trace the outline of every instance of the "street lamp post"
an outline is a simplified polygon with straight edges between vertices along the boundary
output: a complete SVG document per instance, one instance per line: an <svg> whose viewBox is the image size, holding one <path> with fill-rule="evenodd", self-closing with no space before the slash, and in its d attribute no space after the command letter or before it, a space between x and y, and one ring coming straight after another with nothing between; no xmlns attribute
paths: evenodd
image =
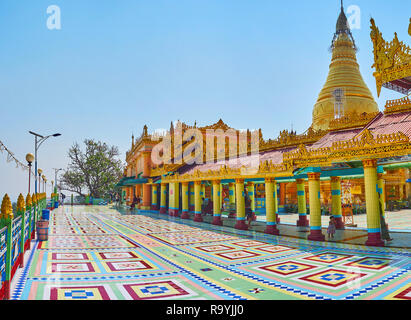
<svg viewBox="0 0 411 320"><path fill-rule="evenodd" d="M43 169L38 169L37 171L39 179L38 177L38 185L39 193L41 193L41 175L43 171L41 170Z"/></svg>
<svg viewBox="0 0 411 320"><path fill-rule="evenodd" d="M29 132L29 133L35 136L35 156L34 154L35 160L35 194L37 198L37 182L38 162L38 150L42 143L51 137L57 137L61 135L60 133L52 134L54 135L43 136L37 133L30 131ZM40 189L40 180L41 172L39 175L39 191ZM36 215L35 216L35 223L37 222ZM33 240L34 238L34 233L33 235Z"/></svg>
<svg viewBox="0 0 411 320"><path fill-rule="evenodd" d="M45 175L42 176L43 182L43 192L46 193L47 180L45 176Z"/></svg>
<svg viewBox="0 0 411 320"><path fill-rule="evenodd" d="M35 136L35 156L34 154L35 160L35 172L37 173L38 159L37 153L39 148L44 141L51 137L57 137L62 135L60 133L52 134L54 135L43 136L37 133L30 131L29 132L29 133ZM35 193L37 196L37 174L35 176Z"/></svg>
<svg viewBox="0 0 411 320"><path fill-rule="evenodd" d="M28 194L30 194L31 175L31 171L32 163L34 160L34 155L30 153L29 152L26 156L26 160L28 163L29 171L28 188Z"/></svg>

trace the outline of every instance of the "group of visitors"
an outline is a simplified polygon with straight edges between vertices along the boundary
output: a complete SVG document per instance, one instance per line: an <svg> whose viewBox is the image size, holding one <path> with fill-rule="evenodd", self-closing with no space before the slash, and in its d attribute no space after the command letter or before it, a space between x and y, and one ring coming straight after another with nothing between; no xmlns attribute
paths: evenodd
<svg viewBox="0 0 411 320"><path fill-rule="evenodd" d="M141 201L141 200L140 196L134 196L133 201L131 204L130 209L131 210L135 209L136 205L138 205Z"/></svg>

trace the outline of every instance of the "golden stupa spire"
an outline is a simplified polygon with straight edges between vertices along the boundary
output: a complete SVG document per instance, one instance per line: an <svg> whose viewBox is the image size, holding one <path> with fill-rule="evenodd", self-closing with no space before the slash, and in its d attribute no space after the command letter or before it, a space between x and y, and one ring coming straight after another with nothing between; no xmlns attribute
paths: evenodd
<svg viewBox="0 0 411 320"><path fill-rule="evenodd" d="M332 53L332 59L329 68L329 73L325 84L320 92L318 99L313 110L313 120L312 127L316 130L320 129L325 130L329 129L330 122L337 118L350 115L355 112L358 114L378 112L378 107L369 89L362 78L356 58L356 53L357 49L349 25L348 20L344 12L342 0L341 2L341 10L336 25L336 30L333 38L331 47Z"/></svg>

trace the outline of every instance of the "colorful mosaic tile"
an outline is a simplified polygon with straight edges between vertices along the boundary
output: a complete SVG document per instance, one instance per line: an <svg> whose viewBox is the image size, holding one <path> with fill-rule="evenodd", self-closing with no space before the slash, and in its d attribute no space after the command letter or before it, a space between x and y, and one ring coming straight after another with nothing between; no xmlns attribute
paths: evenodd
<svg viewBox="0 0 411 320"><path fill-rule="evenodd" d="M334 253L330 252L325 252L327 253L324 253L308 257L304 258L304 259L312 261L320 262L330 264L328 263L333 263L338 262L345 259L352 257L352 255L347 255Z"/></svg>
<svg viewBox="0 0 411 320"><path fill-rule="evenodd" d="M103 286L85 286L81 287L52 287L50 290L50 300L109 300L109 296L105 290Z"/></svg>
<svg viewBox="0 0 411 320"><path fill-rule="evenodd" d="M222 253L218 253L215 255L217 255L231 261L233 260L246 259L261 256L260 254L253 252L252 252L245 250L241 250L237 251L234 251Z"/></svg>
<svg viewBox="0 0 411 320"><path fill-rule="evenodd" d="M375 270L380 270L388 266L389 266L392 261L392 259L383 258L375 257L367 257L356 261L345 264L343 265L349 266L368 269Z"/></svg>
<svg viewBox="0 0 411 320"><path fill-rule="evenodd" d="M106 262L106 264L110 271L135 271L150 270L154 268L153 266L146 262L142 260L131 260L129 261L108 262Z"/></svg>
<svg viewBox="0 0 411 320"><path fill-rule="evenodd" d="M277 253L292 250L296 249L295 248L278 245L270 245L266 246L253 248L257 250L266 252L271 253Z"/></svg>
<svg viewBox="0 0 411 320"><path fill-rule="evenodd" d="M330 269L323 271L300 278L298 279L302 280L327 286L335 288L356 280L367 275L362 273L350 272L343 270Z"/></svg>
<svg viewBox="0 0 411 320"><path fill-rule="evenodd" d="M66 263L58 262L52 262L48 265L47 272L48 273L86 273L93 272L93 274L96 270L92 263L88 262L83 263L77 262L76 263L70 262L64 262Z"/></svg>
<svg viewBox="0 0 411 320"><path fill-rule="evenodd" d="M148 282L128 285L124 285L125 289L134 300L162 299L168 298L172 298L184 296L188 297L193 294L184 289L181 285L173 281L156 281L154 282Z"/></svg>
<svg viewBox="0 0 411 320"><path fill-rule="evenodd" d="M288 299L377 299L410 300L410 251L401 249L369 248L363 246L323 243L255 233L174 218L153 213L133 215L123 215L116 211L105 207L86 207L76 206L66 213L62 207L51 213L51 233L48 240L34 247L13 291L13 299L68 300L106 300L131 299L142 300L169 299L173 300L186 299L236 300L245 299L283 300Z"/></svg>
<svg viewBox="0 0 411 320"><path fill-rule="evenodd" d="M136 252L98 252L98 254L101 258L106 260L109 259L125 259L134 258L138 258L138 256L134 253Z"/></svg>
<svg viewBox="0 0 411 320"><path fill-rule="evenodd" d="M235 247L228 246L224 245L211 245L207 246L198 246L194 248L207 252L218 252L230 250L235 249Z"/></svg>
<svg viewBox="0 0 411 320"><path fill-rule="evenodd" d="M287 262L283 262L276 264L271 264L259 267L261 269L269 272L273 272L282 275L288 275L298 273L312 269L316 268L316 266L304 264L296 262L290 261L285 261Z"/></svg>

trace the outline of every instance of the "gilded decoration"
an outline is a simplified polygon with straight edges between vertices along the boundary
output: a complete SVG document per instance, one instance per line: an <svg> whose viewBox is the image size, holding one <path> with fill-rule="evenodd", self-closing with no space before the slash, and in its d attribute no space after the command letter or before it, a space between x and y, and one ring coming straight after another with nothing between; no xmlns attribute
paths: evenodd
<svg viewBox="0 0 411 320"><path fill-rule="evenodd" d="M335 131L339 130L357 128L363 127L366 125L372 120L379 114L378 112L372 113L365 113L358 114L357 112L353 112L346 115L340 118L332 120L330 123L329 128L331 131Z"/></svg>
<svg viewBox="0 0 411 320"><path fill-rule="evenodd" d="M240 179L251 178L282 177L288 176L292 175L293 168L290 163L285 163L278 165L271 164L272 162L265 161L260 163L259 169L243 167L239 168L231 168L224 165L220 169L216 170L201 171L197 170L190 174L185 174L181 175L177 173L165 177L161 180L167 183L189 181L200 181L206 180L210 181L214 180L233 179L237 179L240 177L244 177Z"/></svg>
<svg viewBox="0 0 411 320"><path fill-rule="evenodd" d="M373 97L371 92L362 77L356 57L356 46L349 27L347 24L347 18L342 8L337 22L337 26L331 46L332 56L327 78L319 94L313 109L312 118L312 128L318 130L318 129L327 130L333 120L356 111L360 114L365 113L373 113L378 112L378 106Z"/></svg>
<svg viewBox="0 0 411 320"><path fill-rule="evenodd" d="M374 136L369 130L365 129L360 135L349 140L344 141L334 142L331 147L321 148L309 150L302 144L297 150L283 154L283 161L291 164L296 167L305 167L330 165L334 162L343 162L356 160L373 159L396 156L407 155L411 153L411 145L408 136L401 132L383 135L378 135Z"/></svg>
<svg viewBox="0 0 411 320"><path fill-rule="evenodd" d="M251 132L248 129L246 133L247 144L247 148L243 147L241 143L238 145L236 157L248 155L272 150L295 146L302 144L313 144L327 134L329 130L314 130L311 126L307 131L299 135L294 131L283 130L277 139L264 140L261 130ZM225 134L234 133L238 136L241 132L230 127L220 119L217 123L204 127L190 126L178 121L176 126L171 125L170 131L166 136L171 142L171 150L166 150L162 158L168 159L171 163L173 159L172 155L174 152L174 133L179 130L183 136L188 129L196 129L200 130L204 137L208 130L222 130ZM214 154L210 156L207 151L206 139L203 139L203 163L208 162L211 160L215 162L233 158L228 143L225 144L224 156L220 156L221 153L217 149L217 139L214 140ZM164 164L152 168L151 173L151 177L159 176L163 176L175 171L184 165L183 160L179 163L173 164ZM258 138L258 150L253 150L254 147L252 134L259 134L254 138ZM263 163L260 169L265 172L272 172L269 170L278 170L272 167L264 169L267 166ZM242 168L244 174L251 174L252 169ZM183 143L183 153L187 145Z"/></svg>
<svg viewBox="0 0 411 320"><path fill-rule="evenodd" d="M377 166L377 159L366 159L362 161L363 163L363 167L366 168L376 168Z"/></svg>
<svg viewBox="0 0 411 320"><path fill-rule="evenodd" d="M396 85L390 84L390 82L401 79L404 79L411 76L411 48L407 46L401 41L398 40L397 33L395 33L394 38L391 42L385 41L380 31L376 25L374 19L371 19L371 34L370 34L373 44L374 62L373 66L375 69L374 76L376 81L378 97L380 95L381 87L384 86L391 88ZM398 91L407 94L407 90L404 88L394 87Z"/></svg>
<svg viewBox="0 0 411 320"><path fill-rule="evenodd" d="M24 196L20 193L18 197L17 204L17 211L21 212L25 211L26 205L25 207L25 203Z"/></svg>
<svg viewBox="0 0 411 320"><path fill-rule="evenodd" d="M277 139L264 141L260 135L260 151L265 151L284 148L293 146L297 146L301 144L312 144L319 140L329 132L326 130L314 130L311 126L305 133L298 135L293 131L289 132L288 130L281 131L279 136Z"/></svg>
<svg viewBox="0 0 411 320"><path fill-rule="evenodd" d="M320 180L321 173L319 172L315 172L313 173L307 173L308 177L309 180L313 180L317 181Z"/></svg>
<svg viewBox="0 0 411 320"><path fill-rule="evenodd" d="M403 112L407 112L411 111L411 102L410 98L407 96L400 99L393 100L389 100L386 102L384 114L388 114Z"/></svg>

